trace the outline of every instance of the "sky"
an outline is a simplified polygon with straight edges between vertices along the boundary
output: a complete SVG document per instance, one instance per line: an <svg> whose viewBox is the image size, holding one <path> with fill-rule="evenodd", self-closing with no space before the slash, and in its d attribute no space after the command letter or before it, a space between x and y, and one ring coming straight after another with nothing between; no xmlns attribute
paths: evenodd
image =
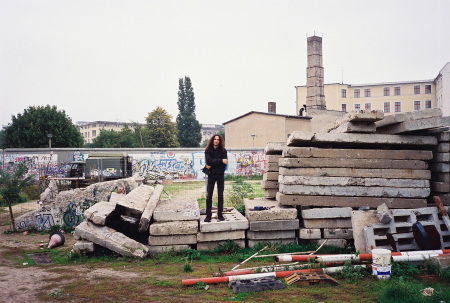
<svg viewBox="0 0 450 303"><path fill-rule="evenodd" d="M93 0L0 0L0 127L12 122L11 117L20 113L30 106L56 105L59 110L64 110L73 121L115 121L144 123L146 116L158 106L162 107L175 119L178 113L177 100L179 78L190 77L194 89L197 119L203 124L221 124L251 111L267 112L269 102L276 102L278 114L295 115L296 86L306 85L307 37L314 34L323 37L323 59L325 83L338 83L356 84L434 79L450 57L450 0L329 1L247 0L147 0L143 1Z"/></svg>

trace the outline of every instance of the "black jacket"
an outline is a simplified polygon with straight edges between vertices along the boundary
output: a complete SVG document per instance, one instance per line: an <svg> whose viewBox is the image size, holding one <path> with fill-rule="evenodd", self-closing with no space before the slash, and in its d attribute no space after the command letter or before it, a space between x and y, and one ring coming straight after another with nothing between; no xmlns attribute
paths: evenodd
<svg viewBox="0 0 450 303"><path fill-rule="evenodd" d="M212 148L210 151L206 150L205 151L205 157L206 165L212 166L211 167L211 174L213 175L217 175L224 174L226 167L222 160L227 158L227 152L225 148L223 151L219 148L215 148L217 149Z"/></svg>

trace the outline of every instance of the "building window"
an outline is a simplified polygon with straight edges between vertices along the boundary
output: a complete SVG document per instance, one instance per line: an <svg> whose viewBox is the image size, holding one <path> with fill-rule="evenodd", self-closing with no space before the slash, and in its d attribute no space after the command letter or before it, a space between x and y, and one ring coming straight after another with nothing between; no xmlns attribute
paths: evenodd
<svg viewBox="0 0 450 303"><path fill-rule="evenodd" d="M394 95L396 96L400 95L400 87L394 87Z"/></svg>
<svg viewBox="0 0 450 303"><path fill-rule="evenodd" d="M420 110L420 101L414 101L414 110Z"/></svg>
<svg viewBox="0 0 450 303"><path fill-rule="evenodd" d="M341 96L342 98L346 98L346 89L341 89Z"/></svg>
<svg viewBox="0 0 450 303"><path fill-rule="evenodd" d="M355 89L354 92L354 98L360 98L360 89Z"/></svg>
<svg viewBox="0 0 450 303"><path fill-rule="evenodd" d="M92 137L96 137L96 130L92 130Z"/></svg>
<svg viewBox="0 0 450 303"><path fill-rule="evenodd" d="M370 88L366 89L364 89L364 96L366 97L370 97L371 96L370 92Z"/></svg>
<svg viewBox="0 0 450 303"><path fill-rule="evenodd" d="M370 111L371 109L371 103L365 103L365 110Z"/></svg>
<svg viewBox="0 0 450 303"><path fill-rule="evenodd" d="M420 94L420 85L415 85L414 88L414 94Z"/></svg>
<svg viewBox="0 0 450 303"><path fill-rule="evenodd" d="M395 102L395 112L401 112L401 102Z"/></svg>
<svg viewBox="0 0 450 303"><path fill-rule="evenodd" d="M431 94L431 85L425 85L425 94Z"/></svg>
<svg viewBox="0 0 450 303"><path fill-rule="evenodd" d="M384 96L390 96L390 87L384 87Z"/></svg>
<svg viewBox="0 0 450 303"><path fill-rule="evenodd" d="M355 104L354 107L355 110L360 110L360 104Z"/></svg>
<svg viewBox="0 0 450 303"><path fill-rule="evenodd" d="M346 104L342 104L342 112L346 112L347 110Z"/></svg>
<svg viewBox="0 0 450 303"><path fill-rule="evenodd" d="M426 100L425 103L425 109L431 109L431 100Z"/></svg>
<svg viewBox="0 0 450 303"><path fill-rule="evenodd" d="M386 113L390 113L390 102L384 102L384 112Z"/></svg>

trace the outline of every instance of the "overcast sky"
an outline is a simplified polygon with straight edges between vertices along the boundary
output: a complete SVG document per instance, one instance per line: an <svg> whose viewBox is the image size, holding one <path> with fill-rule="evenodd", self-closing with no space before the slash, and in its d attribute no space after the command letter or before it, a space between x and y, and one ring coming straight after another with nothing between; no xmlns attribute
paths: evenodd
<svg viewBox="0 0 450 303"><path fill-rule="evenodd" d="M295 85L306 85L306 37L315 34L323 37L323 56L325 83L343 82L350 84L433 79L450 58L450 0L328 1L239 0L235 1L200 0L128 1L0 0L0 125L11 123L11 116L22 112L31 105L55 105L75 121L105 121L144 122L147 114L159 106L167 110L174 120L178 113L177 102L178 80L186 75L190 77L194 87L197 119L204 124L221 124L250 111L267 111L267 102L277 102L277 113L295 115Z"/></svg>

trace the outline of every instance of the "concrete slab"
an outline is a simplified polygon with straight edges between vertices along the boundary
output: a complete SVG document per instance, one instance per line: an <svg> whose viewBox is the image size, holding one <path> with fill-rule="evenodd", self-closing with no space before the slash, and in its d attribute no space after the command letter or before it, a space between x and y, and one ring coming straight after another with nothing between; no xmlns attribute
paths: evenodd
<svg viewBox="0 0 450 303"><path fill-rule="evenodd" d="M448 153L434 153L433 162L450 162L450 152L446 152Z"/></svg>
<svg viewBox="0 0 450 303"><path fill-rule="evenodd" d="M150 223L153 215L153 213L160 199L163 189L163 185L157 185L154 190L144 210L140 219L138 231L141 233L146 232L149 228Z"/></svg>
<svg viewBox="0 0 450 303"><path fill-rule="evenodd" d="M278 189L278 185L279 185L277 181L262 181L261 184L261 188L264 189Z"/></svg>
<svg viewBox="0 0 450 303"><path fill-rule="evenodd" d="M351 220L350 218L344 218L342 219L311 219L303 220L303 224L305 228L317 229L318 228L350 228L352 227Z"/></svg>
<svg viewBox="0 0 450 303"><path fill-rule="evenodd" d="M276 199L281 205L292 206L328 206L345 207L347 206L357 208L364 206L368 206L371 208L375 208L384 203L390 208L415 208L424 207L428 204L426 199L401 198L385 197L375 197L333 196L322 196L314 195L310 196L296 195L288 195L278 192L276 195Z"/></svg>
<svg viewBox="0 0 450 303"><path fill-rule="evenodd" d="M280 175L278 184L291 185L299 185L322 186L355 186L378 187L393 187L402 188L402 187L427 188L431 186L429 180L409 179L397 179L375 178L340 177L324 177L302 176L286 176Z"/></svg>
<svg viewBox="0 0 450 303"><path fill-rule="evenodd" d="M426 150L395 150L369 149L327 148L303 147L285 147L283 150L283 158L325 158L370 159L416 160L429 160L433 159L433 155L432 151Z"/></svg>
<svg viewBox="0 0 450 303"><path fill-rule="evenodd" d="M299 238L302 239L307 240L316 239L320 239L322 238L321 233L321 229L316 229L300 228L299 231Z"/></svg>
<svg viewBox="0 0 450 303"><path fill-rule="evenodd" d="M432 176L432 180L438 182L442 182L449 183L450 181L450 173L433 173Z"/></svg>
<svg viewBox="0 0 450 303"><path fill-rule="evenodd" d="M280 167L293 168L305 168L309 167L328 168L345 168L362 169L366 168L385 169L414 169L421 170L428 169L428 163L421 160L403 160L381 159L360 159L326 158L280 158L279 163Z"/></svg>
<svg viewBox="0 0 450 303"><path fill-rule="evenodd" d="M191 249L191 245L165 245L163 246L148 246L149 252L149 254L153 254L169 252L169 251L178 252L187 249Z"/></svg>
<svg viewBox="0 0 450 303"><path fill-rule="evenodd" d="M247 238L253 240L257 240L272 239L276 240L277 239L294 239L295 237L295 230L290 230L270 231L261 231L257 232L249 230L247 230Z"/></svg>
<svg viewBox="0 0 450 303"><path fill-rule="evenodd" d="M264 167L264 171L267 172L278 172L279 168L279 167L278 163L272 163L268 162L270 163L266 163Z"/></svg>
<svg viewBox="0 0 450 303"><path fill-rule="evenodd" d="M117 202L125 198L126 196L126 194L124 193L111 192L110 199L109 197L109 202L112 203L117 204Z"/></svg>
<svg viewBox="0 0 450 303"><path fill-rule="evenodd" d="M197 234L191 235L193 234L188 234L190 235L182 235L160 236L149 236L148 243L151 246L158 246L177 245L181 245L196 244L197 242Z"/></svg>
<svg viewBox="0 0 450 303"><path fill-rule="evenodd" d="M439 162L437 163L431 163L430 165L430 169L434 174L434 172L441 173L449 173L450 171L450 163L443 163Z"/></svg>
<svg viewBox="0 0 450 303"><path fill-rule="evenodd" d="M351 228L343 228L333 229L325 228L324 231L324 239L353 239L353 232Z"/></svg>
<svg viewBox="0 0 450 303"><path fill-rule="evenodd" d="M114 211L116 207L116 203L102 201L95 204L85 211L84 214L85 218L89 220L98 225L105 225L107 217Z"/></svg>
<svg viewBox="0 0 450 303"><path fill-rule="evenodd" d="M200 220L200 210L196 198L179 198L181 199L176 199L160 200L157 205L153 212L153 217L154 221L160 222L169 221L183 221Z"/></svg>
<svg viewBox="0 0 450 303"><path fill-rule="evenodd" d="M200 242L220 241L233 240L244 239L245 241L245 230L236 230L234 231L212 232L199 232L197 235L197 241Z"/></svg>
<svg viewBox="0 0 450 303"><path fill-rule="evenodd" d="M277 201L260 198L253 199L244 199L245 211L247 218L251 221L261 221L284 220L295 220L298 216L296 208L288 207L280 205ZM261 206L269 209L266 210L256 211L252 211L256 206Z"/></svg>
<svg viewBox="0 0 450 303"><path fill-rule="evenodd" d="M130 217L140 218L153 192L153 187L146 185L141 185L133 190L128 194L127 194L125 198L121 199L117 202L117 208L120 213Z"/></svg>
<svg viewBox="0 0 450 303"><path fill-rule="evenodd" d="M345 239L322 239L318 240L312 240L312 242L320 246L321 245L327 240L324 246L331 246L341 248L345 248L345 247L347 244L347 240Z"/></svg>
<svg viewBox="0 0 450 303"><path fill-rule="evenodd" d="M345 196L349 195L353 196L372 197L388 197L411 198L427 198L430 194L430 188L403 188L381 187L344 186L315 186L293 185L288 185L280 184L279 192L290 195L336 196Z"/></svg>
<svg viewBox="0 0 450 303"><path fill-rule="evenodd" d="M250 224L250 230L253 231L269 231L290 230L294 230L299 228L299 221L300 220L297 219L293 220L285 220L263 221L251 221Z"/></svg>
<svg viewBox="0 0 450 303"><path fill-rule="evenodd" d="M352 219L351 217L353 235L355 250L361 253L367 253L366 248L363 231L363 228L379 222L375 210L361 211L352 211Z"/></svg>
<svg viewBox="0 0 450 303"><path fill-rule="evenodd" d="M450 116L445 117L436 117L421 119L410 120L403 122L382 127L377 127L377 133L384 134L399 134L407 132L423 130L439 127L441 127L450 125Z"/></svg>
<svg viewBox="0 0 450 303"><path fill-rule="evenodd" d="M280 155L282 152L283 147L287 145L286 144L285 142L268 142L265 148L265 155Z"/></svg>
<svg viewBox="0 0 450 303"><path fill-rule="evenodd" d="M381 121L377 121L376 123L377 127L382 127L388 125L395 124L411 120L431 118L434 117L438 117L442 116L442 110L438 108L434 109L429 109L417 111L401 113L397 113L390 115L384 117Z"/></svg>
<svg viewBox="0 0 450 303"><path fill-rule="evenodd" d="M440 142L438 145L433 148L433 152L443 153L447 153L450 152L450 143L446 142Z"/></svg>
<svg viewBox="0 0 450 303"><path fill-rule="evenodd" d="M202 215L200 219L200 230L202 233L213 232L227 231L240 230L244 230L248 229L249 224L247 219L234 208L228 213L223 214L225 221L220 221L213 219L209 222L204 222L206 215Z"/></svg>
<svg viewBox="0 0 450 303"><path fill-rule="evenodd" d="M269 199L275 199L276 195L278 191L278 189L264 189L264 198Z"/></svg>
<svg viewBox="0 0 450 303"><path fill-rule="evenodd" d="M264 173L263 174L263 181L278 181L278 177L279 173L277 172L266 172Z"/></svg>
<svg viewBox="0 0 450 303"><path fill-rule="evenodd" d="M262 243L274 245L280 244L284 245L297 242L295 238L291 239L279 239L273 240L275 239L256 240L248 240L248 247L252 248L260 243Z"/></svg>
<svg viewBox="0 0 450 303"><path fill-rule="evenodd" d="M326 133L316 133L312 135L305 135L305 132L294 131L288 139L287 142L287 146L315 146L328 145L332 143L340 145L344 144L365 145L367 146L372 145L378 145L382 144L396 146L408 145L417 146L432 146L437 144L437 139L433 136L422 136L400 135L374 134L355 134L341 133L336 134Z"/></svg>
<svg viewBox="0 0 450 303"><path fill-rule="evenodd" d="M376 130L376 125L372 122L346 122L335 128L328 131L330 133L375 133L377 129Z"/></svg>
<svg viewBox="0 0 450 303"><path fill-rule="evenodd" d="M333 219L342 218L351 218L352 207L348 207L340 208L335 207L333 208L319 208L305 209L301 211L302 218L305 220L308 219L325 219L329 218Z"/></svg>
<svg viewBox="0 0 450 303"><path fill-rule="evenodd" d="M431 174L430 170L404 169L367 169L345 168L290 168L280 167L279 175L288 176L317 176L340 177L350 177L373 178L384 178L391 179L389 178L402 179L431 179Z"/></svg>
<svg viewBox="0 0 450 303"><path fill-rule="evenodd" d="M95 251L95 246L93 242L87 241L85 241L81 240L83 241L78 241L74 244L73 249L74 252L78 254L87 253L91 253Z"/></svg>
<svg viewBox="0 0 450 303"><path fill-rule="evenodd" d="M87 221L83 221L81 224L76 227L74 232L80 237L84 239L92 242L101 246L109 249L119 254L126 256L130 256L140 258L144 258L148 252L148 248L144 245L130 238L129 238L113 229L105 226L98 226L91 222Z"/></svg>
<svg viewBox="0 0 450 303"><path fill-rule="evenodd" d="M436 134L435 135L437 138L439 142L450 142L450 131L444 131Z"/></svg>
<svg viewBox="0 0 450 303"><path fill-rule="evenodd" d="M266 155L266 161L269 163L278 163L278 160L283 156L279 155Z"/></svg>
<svg viewBox="0 0 450 303"><path fill-rule="evenodd" d="M227 243L227 241L217 241L213 242L201 242L197 243L197 250L200 251L206 251L215 249L217 246L222 245L226 245ZM232 240L232 242L236 245L241 248L245 248L245 240Z"/></svg>
<svg viewBox="0 0 450 303"><path fill-rule="evenodd" d="M179 235L197 234L198 230L198 220L192 220L190 221L181 221L159 222L155 222L150 225L150 235L155 236Z"/></svg>

